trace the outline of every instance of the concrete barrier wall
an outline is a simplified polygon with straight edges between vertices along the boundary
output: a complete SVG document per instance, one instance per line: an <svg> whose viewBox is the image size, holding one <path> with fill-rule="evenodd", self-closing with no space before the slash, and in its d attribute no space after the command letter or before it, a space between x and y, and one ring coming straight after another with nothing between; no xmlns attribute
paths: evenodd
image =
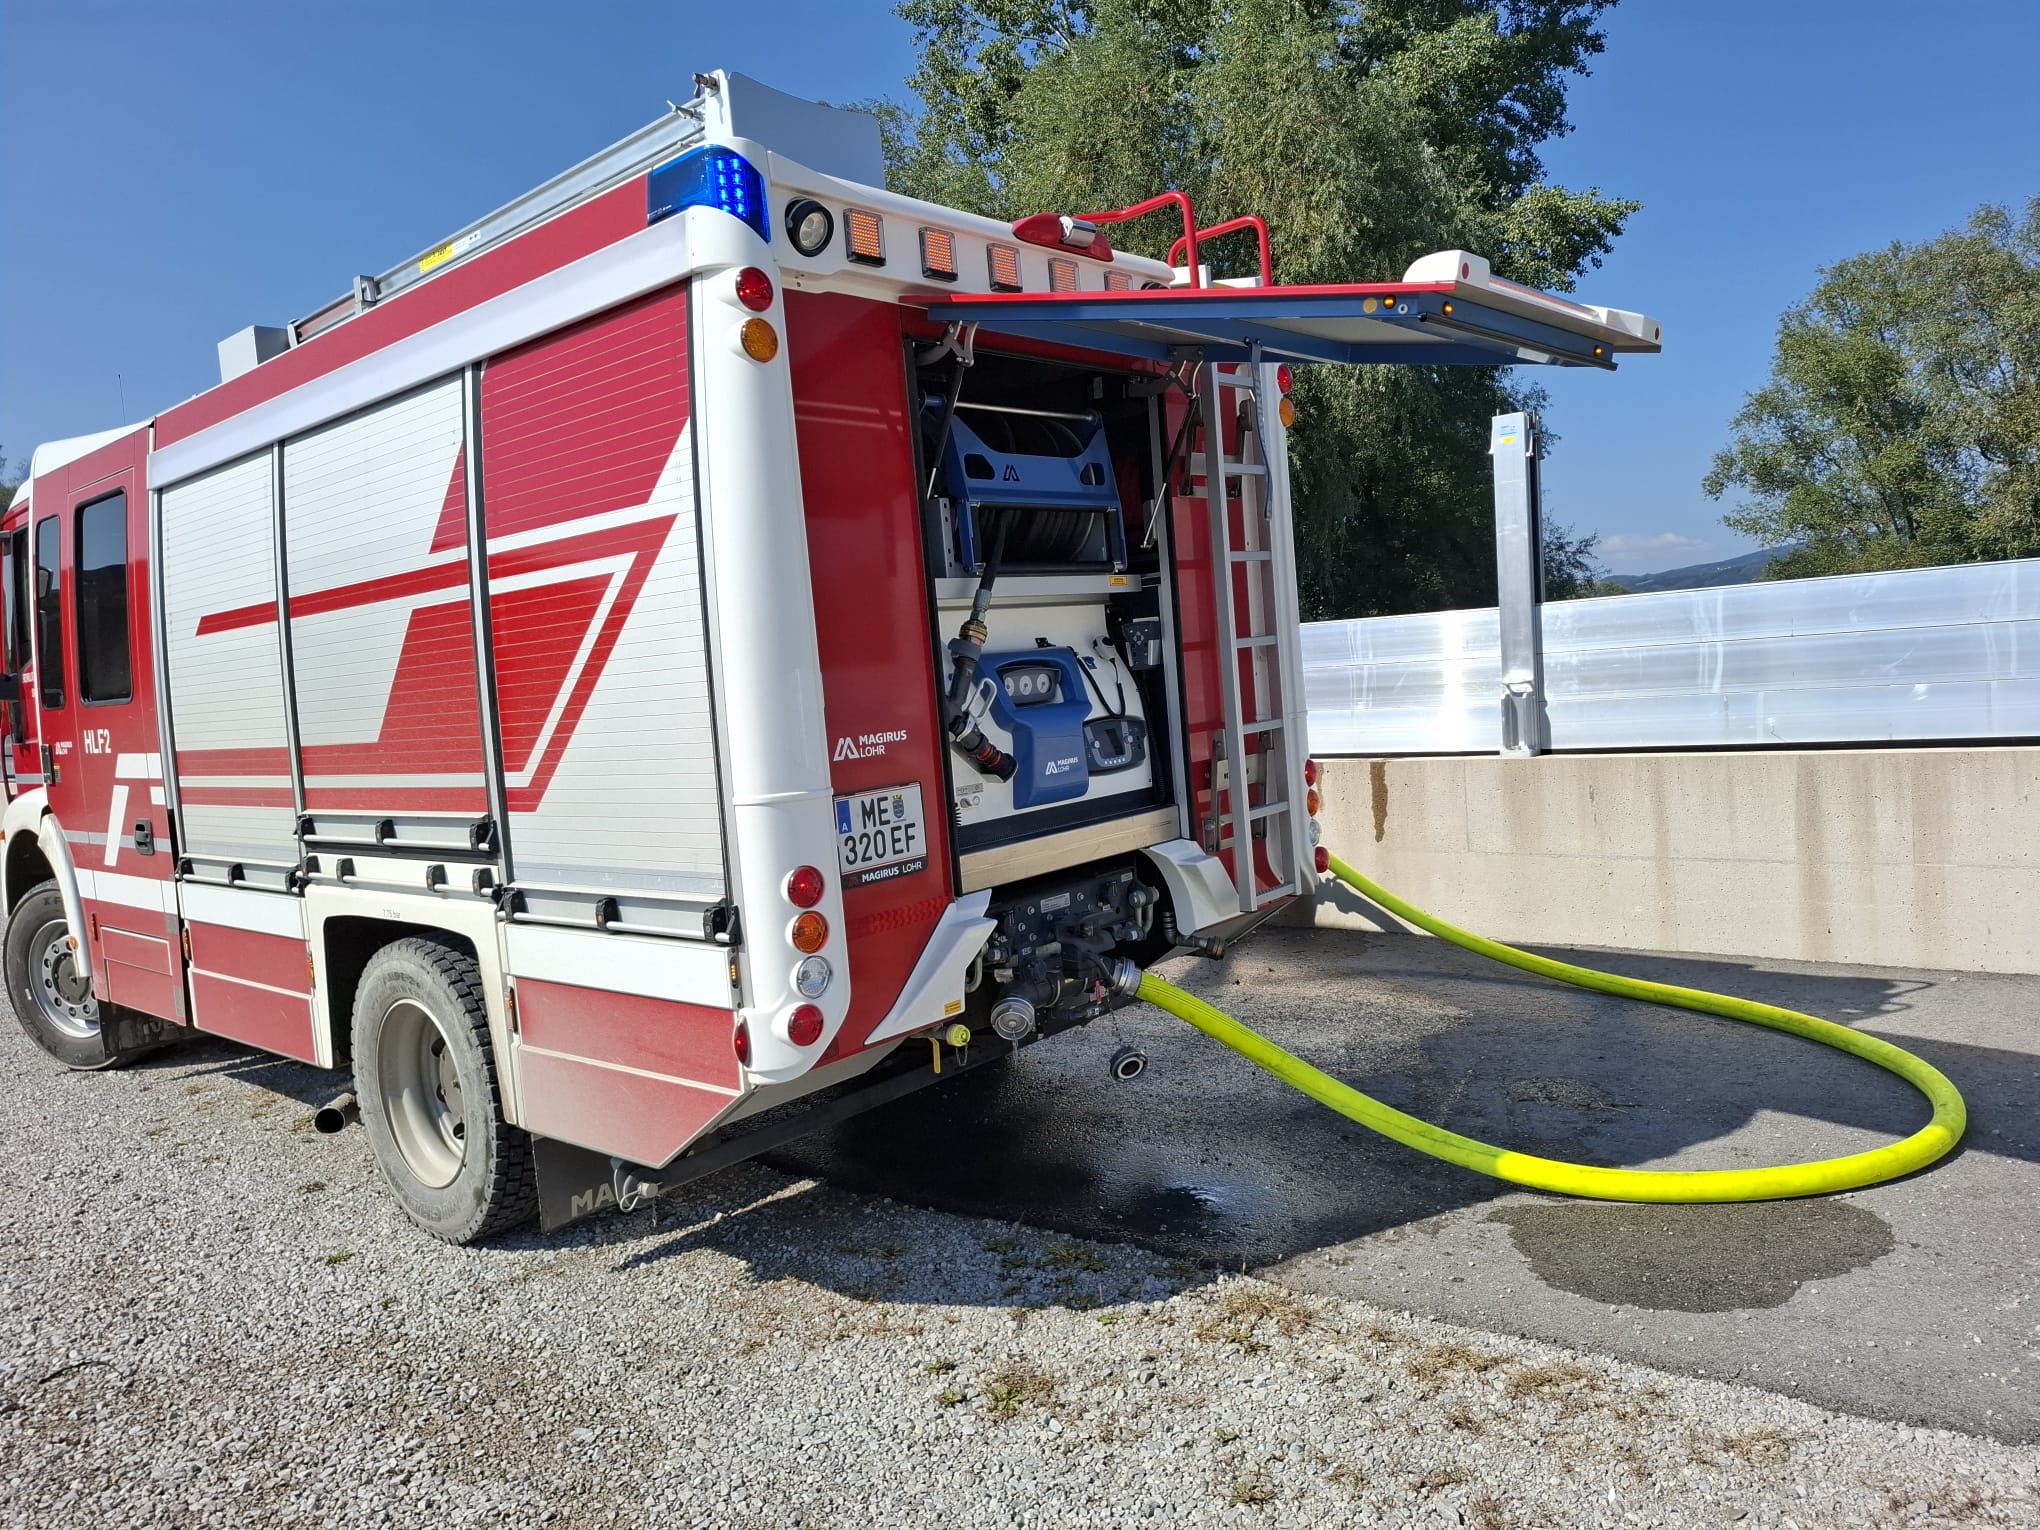
<svg viewBox="0 0 2040 1530"><path fill-rule="evenodd" d="M1324 841L1359 869L1439 916L1501 940L1999 972L2040 972L2040 747L1947 747L1904 749L1327 759L1325 765ZM1339 885L1316 904L1317 922L1380 929L1385 920Z"/></svg>

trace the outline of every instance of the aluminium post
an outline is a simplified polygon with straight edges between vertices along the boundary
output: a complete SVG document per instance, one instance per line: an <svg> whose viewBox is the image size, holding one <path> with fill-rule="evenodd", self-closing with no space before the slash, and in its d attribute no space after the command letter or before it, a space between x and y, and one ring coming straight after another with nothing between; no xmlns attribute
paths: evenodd
<svg viewBox="0 0 2040 1530"><path fill-rule="evenodd" d="M1493 459L1501 680L1501 754L1531 757L1548 748L1541 648L1542 556L1536 429L1534 416L1520 412L1493 417L1490 450Z"/></svg>

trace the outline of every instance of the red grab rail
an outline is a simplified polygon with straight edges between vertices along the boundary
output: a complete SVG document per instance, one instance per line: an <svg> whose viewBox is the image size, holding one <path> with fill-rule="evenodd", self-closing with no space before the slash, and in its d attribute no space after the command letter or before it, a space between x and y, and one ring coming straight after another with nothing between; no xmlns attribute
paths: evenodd
<svg viewBox="0 0 2040 1530"><path fill-rule="evenodd" d="M1172 244L1168 259L1172 266L1176 263L1179 251L1184 250L1187 243L1193 286L1197 281L1197 240L1207 241L1222 235L1251 227L1257 233L1260 281L1263 287L1273 287L1270 235L1264 219L1258 215L1249 214L1227 220L1203 229L1186 233Z"/></svg>
<svg viewBox="0 0 2040 1530"><path fill-rule="evenodd" d="M1100 225L1125 222L1166 206L1175 205L1180 211L1185 232L1171 249L1186 245L1189 251L1190 286L1195 287L1201 285L1197 252L1198 232L1195 225L1195 214L1190 200L1186 194L1172 189L1125 209L1083 215L1082 221Z"/></svg>

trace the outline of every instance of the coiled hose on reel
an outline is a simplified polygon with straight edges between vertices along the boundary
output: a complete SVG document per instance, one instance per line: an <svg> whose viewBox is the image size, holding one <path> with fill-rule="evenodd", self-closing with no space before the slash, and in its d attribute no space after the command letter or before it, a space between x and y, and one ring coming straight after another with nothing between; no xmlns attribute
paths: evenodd
<svg viewBox="0 0 2040 1530"><path fill-rule="evenodd" d="M1569 1195L1615 1201L1677 1203L1757 1201L1840 1192L1886 1181L1925 1168L1952 1150L1966 1127L1966 1108L1958 1089L1936 1067L1890 1043L1797 1011L1694 989L1630 978L1541 957L1464 931L1392 894L1334 855L1329 866L1339 880L1406 922L1470 951L1536 975L1588 989L1752 1023L1811 1039L1874 1063L1914 1084L1933 1107L1930 1122L1906 1138L1873 1150L1813 1162L1751 1169L1668 1171L1609 1168L1560 1161L1504 1149L1455 1133L1391 1107L1323 1073L1213 1006L1132 965L1116 977L1119 986L1194 1026L1298 1090L1363 1126L1429 1155L1514 1184Z"/></svg>

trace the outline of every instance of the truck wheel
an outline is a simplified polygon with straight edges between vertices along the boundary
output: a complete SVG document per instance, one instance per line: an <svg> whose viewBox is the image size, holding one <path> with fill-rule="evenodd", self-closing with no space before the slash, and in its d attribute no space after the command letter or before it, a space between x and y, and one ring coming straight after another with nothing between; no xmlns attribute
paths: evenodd
<svg viewBox="0 0 2040 1530"><path fill-rule="evenodd" d="M29 891L14 908L7 925L3 950L8 999L23 1029L46 1052L72 1069L87 1071L105 1069L119 1059L108 1056L101 1033L99 1004L93 992L89 965L72 949L61 895L55 884L46 882Z"/></svg>
<svg viewBox="0 0 2040 1530"><path fill-rule="evenodd" d="M471 1243L533 1220L537 1207L530 1138L505 1121L478 969L472 958L435 940L413 937L394 942L371 957L357 990L352 1019L352 1045L359 1114L380 1169L410 1219L438 1238L456 1244Z"/></svg>

